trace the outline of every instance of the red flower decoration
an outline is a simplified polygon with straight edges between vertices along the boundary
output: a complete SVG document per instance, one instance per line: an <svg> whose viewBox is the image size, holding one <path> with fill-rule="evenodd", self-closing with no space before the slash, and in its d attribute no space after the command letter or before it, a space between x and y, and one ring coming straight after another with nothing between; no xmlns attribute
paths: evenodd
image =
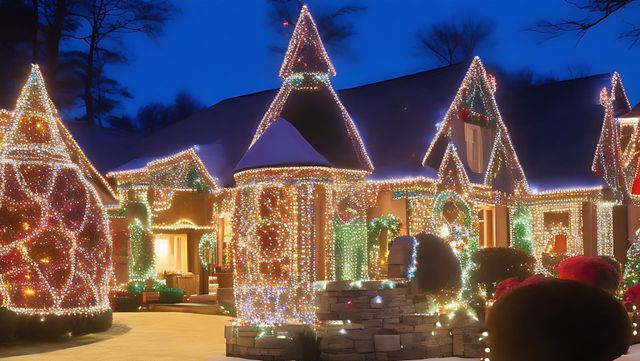
<svg viewBox="0 0 640 361"><path fill-rule="evenodd" d="M494 300L498 299L509 292L517 288L530 285L541 282L545 279L545 275L534 275L527 278L520 282L517 277L508 278L502 281L497 285L496 290L494 294Z"/></svg>
<svg viewBox="0 0 640 361"><path fill-rule="evenodd" d="M561 279L577 281L611 292L615 291L618 286L619 280L615 268L609 263L600 257L580 256L576 256L565 259L558 267L558 278Z"/></svg>
<svg viewBox="0 0 640 361"><path fill-rule="evenodd" d="M465 107L463 107L458 110L458 118L459 116L460 120L465 121L469 118L471 112L470 112L469 108Z"/></svg>
<svg viewBox="0 0 640 361"><path fill-rule="evenodd" d="M635 305L640 308L640 284L636 284L636 285L630 287L625 291L623 300L624 304L630 306Z"/></svg>

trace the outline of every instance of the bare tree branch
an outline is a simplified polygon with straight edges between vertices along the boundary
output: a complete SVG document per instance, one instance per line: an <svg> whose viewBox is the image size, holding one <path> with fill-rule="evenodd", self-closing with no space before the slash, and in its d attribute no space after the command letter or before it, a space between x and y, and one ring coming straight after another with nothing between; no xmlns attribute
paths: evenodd
<svg viewBox="0 0 640 361"><path fill-rule="evenodd" d="M537 21L535 25L527 29L541 34L543 39L551 39L562 35L566 33L575 33L580 40L590 30L596 27L608 19L626 9L631 8L634 4L638 5L638 0L564 0L573 6L583 14L583 17L572 19L562 19L555 21L545 20L547 19ZM640 39L640 34L636 26L630 30L619 34L619 37L631 40L632 46L636 44Z"/></svg>
<svg viewBox="0 0 640 361"><path fill-rule="evenodd" d="M429 57L432 57L439 65L449 65L467 60L474 56L479 47L487 44L493 34L495 27L495 22L484 19L477 19L470 17L466 17L461 19L435 24L417 32L416 36L421 47Z"/></svg>

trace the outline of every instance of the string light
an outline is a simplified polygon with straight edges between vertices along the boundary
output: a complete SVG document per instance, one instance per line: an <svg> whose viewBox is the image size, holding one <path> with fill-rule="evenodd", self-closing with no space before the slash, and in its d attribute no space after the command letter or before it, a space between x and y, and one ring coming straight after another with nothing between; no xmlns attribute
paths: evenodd
<svg viewBox="0 0 640 361"><path fill-rule="evenodd" d="M112 270L111 257L112 247L106 212L96 190L83 171L94 171L74 143L65 138L69 136L58 117L54 107L47 94L43 78L37 66L33 65L28 79L21 93L11 120L7 126L0 153L0 222L3 226L0 232L0 292L3 305L19 314L40 315L43 322L46 315L93 315L109 310L108 285ZM92 176L99 187L101 181Z"/></svg>
<svg viewBox="0 0 640 361"><path fill-rule="evenodd" d="M335 103L339 108L350 138L363 169L370 171L374 169L373 165L366 151L365 146L353 121L338 97L330 82L329 77L337 75L322 43L316 26L305 4L302 9L285 55L284 61L279 74L285 81L259 124L250 146L256 142L275 120L279 117L288 98L294 90L305 90L322 88L328 90Z"/></svg>
<svg viewBox="0 0 640 361"><path fill-rule="evenodd" d="M211 266L217 264L217 234L213 233L207 233L202 236L199 241L198 248L198 252L201 265L207 270L211 270Z"/></svg>

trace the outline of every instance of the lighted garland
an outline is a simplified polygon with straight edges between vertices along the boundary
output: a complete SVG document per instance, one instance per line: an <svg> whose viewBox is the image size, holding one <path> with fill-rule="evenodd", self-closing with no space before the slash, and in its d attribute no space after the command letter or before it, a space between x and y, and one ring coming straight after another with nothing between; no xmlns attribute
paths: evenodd
<svg viewBox="0 0 640 361"><path fill-rule="evenodd" d="M470 284L470 273L473 267L472 258L475 253L480 249L477 232L474 226L474 219L472 210L468 203L455 191L448 190L444 190L437 195L434 201L432 212L432 228L437 231L440 230L440 236L450 243L459 260L462 272L462 287L460 297L464 300L469 300L472 296L472 288ZM451 222L447 221L443 214L444 208L448 202L453 202L461 214L462 219L458 222Z"/></svg>
<svg viewBox="0 0 640 361"><path fill-rule="evenodd" d="M382 257L382 262L386 258L387 254L381 255L379 238L382 230L387 230L387 242L391 242L395 237L399 230L401 222L399 218L392 214L387 214L372 220L367 224L368 242L369 272L370 278L374 279L380 277L382 274L382 265L379 261Z"/></svg>
<svg viewBox="0 0 640 361"><path fill-rule="evenodd" d="M355 216L344 216L340 214L336 214L333 219L334 235L335 239L336 279L341 280L359 280L367 278L367 245L366 222Z"/></svg>
<svg viewBox="0 0 640 361"><path fill-rule="evenodd" d="M42 322L52 315L77 315L84 317L102 314L110 309L108 295L112 266L112 246L107 217L99 197L93 186L84 176L78 165L73 162L75 149L69 149L65 144L60 133L62 125L48 96L38 67L34 65L18 100L17 106L0 149L0 282L0 297L2 305L21 315L31 316L39 315Z"/></svg>
<svg viewBox="0 0 640 361"><path fill-rule="evenodd" d="M208 233L203 235L200 239L198 247L198 252L201 265L207 270L210 270L212 265L216 265L217 255L217 235L214 233Z"/></svg>
<svg viewBox="0 0 640 361"><path fill-rule="evenodd" d="M129 266L129 273L130 281L144 281L150 278L156 279L155 264L155 253L153 243L153 238L151 233L138 218L134 218L129 226L130 238L130 246L131 252Z"/></svg>
<svg viewBox="0 0 640 361"><path fill-rule="evenodd" d="M522 251L528 254L533 254L533 216L530 208L519 203L516 207L512 217L512 240L511 247Z"/></svg>

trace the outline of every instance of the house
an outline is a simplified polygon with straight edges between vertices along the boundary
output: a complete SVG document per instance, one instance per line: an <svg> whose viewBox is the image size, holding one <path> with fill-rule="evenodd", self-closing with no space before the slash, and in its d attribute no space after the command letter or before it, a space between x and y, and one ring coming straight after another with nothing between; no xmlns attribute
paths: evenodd
<svg viewBox="0 0 640 361"><path fill-rule="evenodd" d="M469 64L459 64L335 92L330 81L336 74L308 11L304 6L279 73L283 81L281 88L229 99L131 144L130 159L107 173L128 219L145 217L156 242L156 272L189 272L201 275L199 292L206 292L206 276L216 271L202 264L198 245L205 234L216 239L215 265L218 271L235 272L235 298L241 315L251 321L283 322L286 318L308 320L313 297L309 282L332 279L358 279L403 273L392 265L381 267L385 251L367 240L367 222L392 213L401 223L399 234L437 233L462 250L471 241L482 247L505 247L516 244L529 244L538 261L538 272L550 273L559 258L572 254L607 255L623 261L629 242L640 226L639 107L631 108L619 74L602 74L539 85L515 84L499 73L491 74L477 57Z"/></svg>

